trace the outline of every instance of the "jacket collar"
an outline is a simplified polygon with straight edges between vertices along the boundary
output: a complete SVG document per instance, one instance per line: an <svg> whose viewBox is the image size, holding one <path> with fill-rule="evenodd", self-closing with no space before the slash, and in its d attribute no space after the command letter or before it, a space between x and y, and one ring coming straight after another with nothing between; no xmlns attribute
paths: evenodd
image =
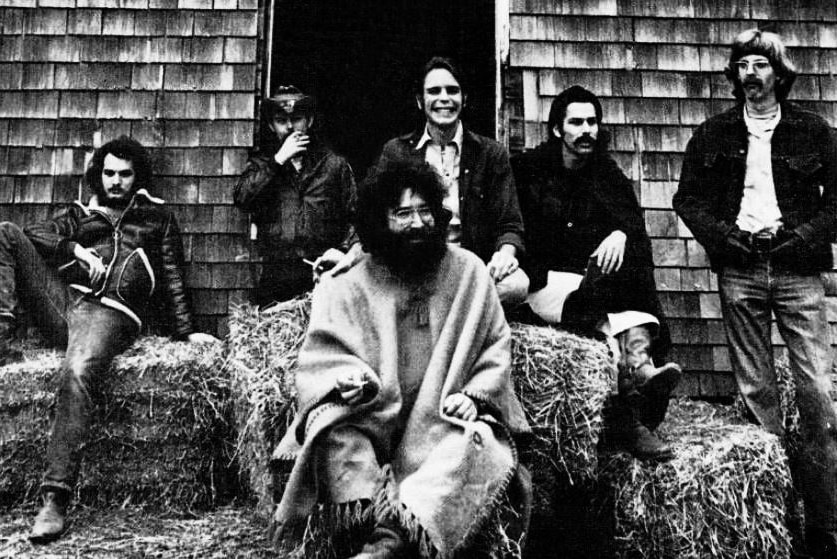
<svg viewBox="0 0 837 559"><path fill-rule="evenodd" d="M166 204L164 200L160 198L152 196L144 187L135 192L126 208L130 207L141 201L157 205L161 205ZM91 196L86 205L79 200L74 202L77 206L81 208L85 215L89 215L93 211L104 212L103 207L99 200L99 196L95 194Z"/></svg>

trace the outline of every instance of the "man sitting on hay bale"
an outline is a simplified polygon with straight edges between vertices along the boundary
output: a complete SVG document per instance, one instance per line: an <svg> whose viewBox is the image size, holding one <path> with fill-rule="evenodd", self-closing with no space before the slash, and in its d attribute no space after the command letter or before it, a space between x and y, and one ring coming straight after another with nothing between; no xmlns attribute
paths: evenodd
<svg viewBox="0 0 837 559"><path fill-rule="evenodd" d="M680 367L672 362L656 369L651 356L661 361L669 341L656 292L651 247L640 208L630 182L607 152L607 133L600 129L602 107L596 95L576 85L562 92L552 103L548 121L550 139L531 151L514 158L513 165L526 232L527 259L524 265L530 277L530 293L526 302L538 318L550 323L560 323L583 331L606 334L618 369L617 437L632 454L641 459L668 460L674 455L652 432L664 419L670 394L680 378Z"/></svg>
<svg viewBox="0 0 837 559"><path fill-rule="evenodd" d="M289 478L274 517L274 540L283 548L326 538L311 527L319 526L330 536L365 525L363 548L354 558L380 559L414 553L445 557L481 546L518 554L520 538L527 523L531 491L528 474L518 462L514 436L530 431L511 384L510 332L491 276L477 255L445 243L449 213L443 208L443 188L432 168L393 162L370 176L360 189L357 230L366 252L352 268L338 276L326 276L314 291L310 323L299 357L295 378L300 411L274 452L274 467L289 469ZM513 528L504 518L517 518ZM341 550L346 554L357 553L357 548ZM305 555L317 555L303 546Z"/></svg>
<svg viewBox="0 0 837 559"><path fill-rule="evenodd" d="M66 347L47 457L47 468L42 486L44 503L35 520L29 539L40 544L59 538L65 527L65 516L80 465L80 449L85 440L92 409L92 395L98 392L113 358L129 347L139 333L151 300L161 296L169 307L175 336L196 343L218 341L212 336L193 332L182 272L182 246L175 217L161 205L163 201L150 195L151 165L147 151L136 140L123 136L98 148L86 173L86 181L94 194L87 205L79 202L58 212L52 219L25 227L25 232L14 223L0 223L0 338L6 348L13 332L19 299L51 343ZM7 349L0 359L10 357Z"/></svg>

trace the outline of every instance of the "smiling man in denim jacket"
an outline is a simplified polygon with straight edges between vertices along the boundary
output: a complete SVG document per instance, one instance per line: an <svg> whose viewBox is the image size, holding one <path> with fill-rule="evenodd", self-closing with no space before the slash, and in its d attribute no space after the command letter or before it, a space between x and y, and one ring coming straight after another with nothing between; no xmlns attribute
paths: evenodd
<svg viewBox="0 0 837 559"><path fill-rule="evenodd" d="M823 119L786 101L796 74L778 35L753 29L739 34L733 42L726 74L740 103L736 107L701 124L688 144L674 208L706 251L717 275L732 365L742 396L756 420L769 431L783 436L784 428L771 344L771 312L775 315L780 334L786 342L800 416L802 447L792 466L793 479L805 502L808 551L815 559L837 558L837 420L830 396L831 351L823 283L819 273L833 268L831 245L837 225L837 149L831 128Z"/></svg>
<svg viewBox="0 0 837 559"><path fill-rule="evenodd" d="M64 530L66 512L80 465L80 449L86 438L95 395L113 358L133 343L154 300L161 297L171 315L173 337L199 344L218 341L210 335L193 332L188 301L182 274L182 245L175 217L147 189L151 181L151 164L144 146L124 136L105 144L95 152L85 178L94 194L86 205L79 202L58 212L52 219L21 228L10 222L0 224L0 359L10 361L8 345L20 305L26 308L50 342L65 349L47 458L47 468L42 486L44 502L29 537L37 544L58 538Z"/></svg>

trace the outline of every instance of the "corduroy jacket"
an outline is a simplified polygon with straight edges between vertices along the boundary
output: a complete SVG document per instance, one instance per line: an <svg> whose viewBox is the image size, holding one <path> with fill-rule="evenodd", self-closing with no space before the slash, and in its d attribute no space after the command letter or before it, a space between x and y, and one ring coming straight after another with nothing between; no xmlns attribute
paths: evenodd
<svg viewBox="0 0 837 559"><path fill-rule="evenodd" d="M460 217L462 225L461 247L475 253L485 262L489 261L494 253L504 244L514 245L520 258L525 251L523 223L516 190L507 151L498 142L465 129L463 136L463 143L460 161L459 193L460 199ZM384 145L380 156L370 172L375 172L393 161L411 161L418 165L425 161L425 153L423 149L416 150L416 146L423 133L422 129L390 140Z"/></svg>
<svg viewBox="0 0 837 559"><path fill-rule="evenodd" d="M781 118L772 136L771 157L774 187L782 219L782 227L799 235L803 241L801 249L784 258L780 265L799 273L814 273L832 268L833 261L830 244L837 230L837 148L831 128L824 119L791 103L786 102L781 104ZM673 207L707 252L713 270L717 272L733 260L726 250L726 236L734 229L743 194L748 144L748 134L743 115L743 104L709 119L697 128L687 146L678 189L673 198Z"/></svg>

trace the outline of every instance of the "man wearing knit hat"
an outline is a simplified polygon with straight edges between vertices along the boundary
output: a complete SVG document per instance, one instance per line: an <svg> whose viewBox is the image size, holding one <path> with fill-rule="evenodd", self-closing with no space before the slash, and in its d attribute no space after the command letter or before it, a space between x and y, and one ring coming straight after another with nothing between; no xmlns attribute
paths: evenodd
<svg viewBox="0 0 837 559"><path fill-rule="evenodd" d="M252 235L262 256L262 273L253 299L262 309L275 302L290 299L313 288L315 274L331 267L342 258L354 239L350 223L356 197L355 181L349 163L320 142L312 130L315 116L314 99L292 86L280 86L273 97L262 100L261 112L260 144L251 155L234 191L235 205L250 214L253 226Z"/></svg>
<svg viewBox="0 0 837 559"><path fill-rule="evenodd" d="M680 378L680 367L673 363L655 368L652 357L662 362L669 340L656 292L651 247L640 208L630 182L607 152L607 131L601 130L602 108L597 96L578 85L563 91L552 103L548 122L550 138L535 149L512 159L525 228L527 253L523 266L531 280L527 302L536 320L567 325L584 333L604 335L613 350L619 396L614 401L614 435L620 444L638 458L658 460L672 459L673 451L652 433L664 418L670 394Z"/></svg>

